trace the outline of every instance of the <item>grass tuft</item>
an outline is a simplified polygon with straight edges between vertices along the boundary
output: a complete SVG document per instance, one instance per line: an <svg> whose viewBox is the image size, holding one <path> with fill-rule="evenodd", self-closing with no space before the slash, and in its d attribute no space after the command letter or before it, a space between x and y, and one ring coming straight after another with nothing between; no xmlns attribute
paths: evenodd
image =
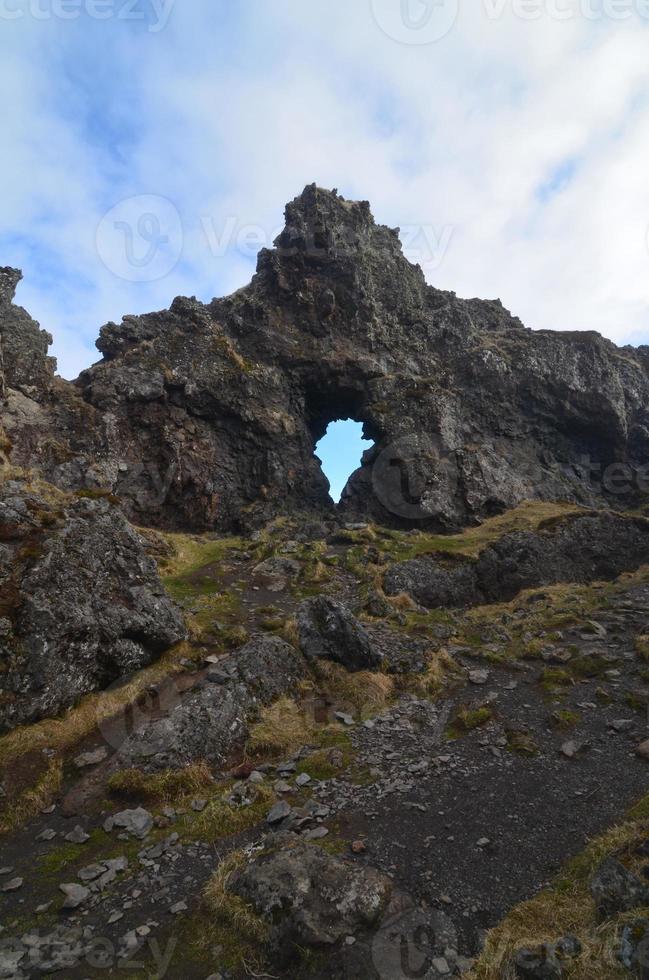
<svg viewBox="0 0 649 980"><path fill-rule="evenodd" d="M177 770L166 770L160 773L148 774L136 768L119 771L110 776L107 783L108 790L116 796L169 804L175 803L187 797L195 796L203 791L214 790L215 782L207 762L197 762Z"/></svg>
<svg viewBox="0 0 649 980"><path fill-rule="evenodd" d="M259 719L251 728L246 746L247 751L252 755L261 754L275 756L280 756L288 752L296 750L314 737L315 729L313 722L293 699L283 696L271 705L262 709Z"/></svg>

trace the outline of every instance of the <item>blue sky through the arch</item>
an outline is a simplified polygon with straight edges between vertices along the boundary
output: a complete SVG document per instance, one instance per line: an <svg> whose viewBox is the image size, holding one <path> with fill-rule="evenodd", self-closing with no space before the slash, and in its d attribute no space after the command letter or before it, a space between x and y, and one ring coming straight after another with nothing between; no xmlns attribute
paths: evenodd
<svg viewBox="0 0 649 980"><path fill-rule="evenodd" d="M338 502L349 477L359 466L363 452L370 448L372 444L371 440L364 440L362 434L362 423L348 419L331 422L324 436L316 445L316 454L321 461L322 468L330 483L330 495L334 501Z"/></svg>

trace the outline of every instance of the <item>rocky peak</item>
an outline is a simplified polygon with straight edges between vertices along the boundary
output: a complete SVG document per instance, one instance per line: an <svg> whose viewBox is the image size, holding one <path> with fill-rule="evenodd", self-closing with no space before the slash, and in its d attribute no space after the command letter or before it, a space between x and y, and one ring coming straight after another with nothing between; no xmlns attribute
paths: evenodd
<svg viewBox="0 0 649 980"><path fill-rule="evenodd" d="M0 271L0 398L5 399L9 388L18 389L36 400L43 398L53 378L56 366L55 360L48 356L48 349L52 342L51 335L41 329L25 310L13 304L16 288L22 277L22 271L4 266Z"/></svg>
<svg viewBox="0 0 649 980"><path fill-rule="evenodd" d="M397 230L375 223L368 205L310 185L286 207L286 226L272 249L263 249L251 285L206 305L193 298L177 297L170 309L105 325L97 342L104 359L82 374L75 387L57 388L49 434L57 444L56 455L37 453L44 475L57 485L102 487L120 496L127 513L141 523L232 530L258 525L279 514L298 511L333 511L327 483L313 450L330 421L344 417L358 420L375 444L350 480L339 509L351 519L373 519L390 525L453 529L513 506L525 499L570 500L592 506L624 507L639 499L649 440L649 380L646 355L631 348L619 349L596 334L530 332L496 300L462 299L426 284L421 269L404 258ZM31 385L34 392L46 391L53 367L45 355L48 338L23 310L4 301L0 313L8 386ZM30 457L45 440L42 413L32 425L8 426L19 459ZM17 272L4 270L14 286Z"/></svg>

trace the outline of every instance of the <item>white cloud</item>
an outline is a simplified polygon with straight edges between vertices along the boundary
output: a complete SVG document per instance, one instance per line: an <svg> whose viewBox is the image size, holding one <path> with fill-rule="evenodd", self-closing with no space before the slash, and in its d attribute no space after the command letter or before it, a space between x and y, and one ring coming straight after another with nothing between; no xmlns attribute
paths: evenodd
<svg viewBox="0 0 649 980"><path fill-rule="evenodd" d="M530 22L514 15L511 1L496 20L488 17L488 0L460 4L458 21L443 40L420 46L394 42L377 25L370 1L280 0L236 6L221 0L177 2L165 30L152 34L142 23L22 20L1 25L0 78L6 93L0 178L6 190L0 214L0 262L22 265L26 276L18 297L54 334L62 373L71 377L94 358L91 346L103 321L166 306L178 292L209 299L244 284L255 266L250 253L237 247L249 226L267 243L281 225L283 205L312 180L371 201L377 220L403 227L421 224L436 238L450 243L442 261L425 266L429 282L465 295L498 296L531 327L597 330L620 342L649 340L649 188L645 174L649 150L648 21L542 17ZM95 233L102 216L122 198L142 194L168 197L181 214L185 233L182 258L169 275L153 282L129 283L113 275L96 254ZM205 234L206 222L216 238L230 243L224 254L213 254ZM584 10L585 0L570 0L570 11ZM372 0L394 9L401 0Z"/></svg>

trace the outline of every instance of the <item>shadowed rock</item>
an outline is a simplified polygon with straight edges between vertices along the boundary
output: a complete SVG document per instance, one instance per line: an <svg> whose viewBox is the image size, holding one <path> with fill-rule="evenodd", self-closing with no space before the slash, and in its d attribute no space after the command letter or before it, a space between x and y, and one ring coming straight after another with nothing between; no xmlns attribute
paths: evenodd
<svg viewBox="0 0 649 980"><path fill-rule="evenodd" d="M510 600L523 589L565 582L586 582L611 579L626 571L635 570L649 559L649 521L643 518L630 518L609 513L568 517L539 532L517 532L506 535L483 551L477 560L433 557L423 557L394 564L385 574L385 589L390 596L405 592L427 607L450 607Z"/></svg>
<svg viewBox="0 0 649 980"><path fill-rule="evenodd" d="M186 636L182 615L164 591L154 561L146 554L143 540L129 524L119 508L106 499L74 499L43 486L36 490L19 480L0 483L0 664L0 730L51 716L74 704L83 694L106 687L117 678L150 664L166 649Z"/></svg>
<svg viewBox="0 0 649 980"><path fill-rule="evenodd" d="M279 638L271 635L261 635L254 637L234 655L220 662L220 683L207 682L187 695L166 717L151 721L133 734L123 743L116 759L116 764L123 768L134 766L147 770L180 767L191 762L204 759L216 765L223 765L231 751L245 739L249 724L261 706L269 704L293 688L308 672L305 660L294 648Z"/></svg>
<svg viewBox="0 0 649 980"><path fill-rule="evenodd" d="M10 305L15 270L3 270L7 283L0 311L9 398L3 421L14 444L14 461L22 461L37 445L40 470L57 486L104 486L121 497L126 511L141 523L227 530L257 526L283 512L332 510L327 484L313 450L331 420L350 417L363 423L365 436L375 442L343 493L341 510L349 518L372 518L391 525L450 529L509 508L525 499L570 500L589 505L623 507L635 498L649 453L649 385L647 348L619 348L595 333L529 332L498 301L466 300L426 284L421 269L404 259L397 231L375 223L367 202L352 202L312 184L286 208L286 227L271 249L262 249L252 283L230 296L207 304L181 296L167 310L104 325L97 344L104 360L83 373L75 385L49 382L40 336L25 313ZM48 401L38 412L25 403L28 387L36 389L33 398ZM21 362L17 373L13 349L37 350Z"/></svg>

